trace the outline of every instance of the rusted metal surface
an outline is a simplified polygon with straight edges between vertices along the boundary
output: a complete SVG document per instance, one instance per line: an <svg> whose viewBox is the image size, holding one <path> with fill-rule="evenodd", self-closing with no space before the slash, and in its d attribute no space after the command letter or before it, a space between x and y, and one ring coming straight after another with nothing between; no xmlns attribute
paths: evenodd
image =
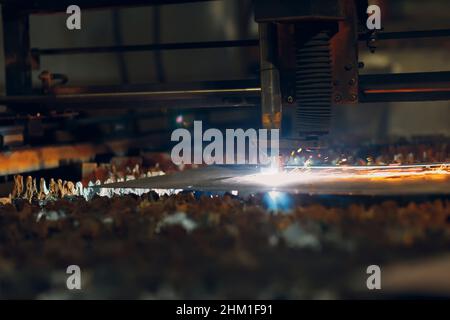
<svg viewBox="0 0 450 320"><path fill-rule="evenodd" d="M38 170L54 168L58 167L62 162L81 161L86 161L94 157L96 153L102 150L104 148L98 148L91 144L78 144L80 145L34 148L7 152L0 153L0 174L3 175L15 174L17 173Z"/></svg>
<svg viewBox="0 0 450 320"><path fill-rule="evenodd" d="M127 151L130 148L146 145L149 146L157 146L158 136L145 136L135 139L122 139L114 140L101 144L82 143L80 144L53 146L37 147L0 153L0 175L8 175L39 170L56 168L63 164L75 163L79 163L91 160L98 154L107 153L120 154Z"/></svg>

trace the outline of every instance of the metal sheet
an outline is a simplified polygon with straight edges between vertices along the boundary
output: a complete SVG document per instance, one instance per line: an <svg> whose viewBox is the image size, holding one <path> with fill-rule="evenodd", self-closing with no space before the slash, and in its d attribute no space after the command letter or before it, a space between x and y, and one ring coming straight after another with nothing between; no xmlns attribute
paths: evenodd
<svg viewBox="0 0 450 320"><path fill-rule="evenodd" d="M110 184L100 186L106 188L164 189L176 189L206 191L214 192L235 190L246 193L276 191L304 194L357 195L404 195L427 194L450 194L450 164L432 164L428 165L393 166L341 167L286 168L284 172L262 172L260 168L253 166L209 166L168 175Z"/></svg>

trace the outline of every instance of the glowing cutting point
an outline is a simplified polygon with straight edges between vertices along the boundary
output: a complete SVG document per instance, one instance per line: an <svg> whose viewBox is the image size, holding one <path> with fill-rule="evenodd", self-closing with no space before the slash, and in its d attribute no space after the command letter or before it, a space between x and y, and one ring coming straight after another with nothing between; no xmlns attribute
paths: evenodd
<svg viewBox="0 0 450 320"><path fill-rule="evenodd" d="M268 192L269 195L272 200L276 201L280 196L280 192L276 191L272 191Z"/></svg>

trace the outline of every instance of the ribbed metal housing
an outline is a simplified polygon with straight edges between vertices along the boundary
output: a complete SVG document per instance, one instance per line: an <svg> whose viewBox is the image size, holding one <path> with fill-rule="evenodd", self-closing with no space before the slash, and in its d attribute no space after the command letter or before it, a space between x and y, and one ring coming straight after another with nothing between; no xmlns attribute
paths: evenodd
<svg viewBox="0 0 450 320"><path fill-rule="evenodd" d="M304 26L297 26L295 43L296 71L295 81L296 87L296 99L297 105L295 114L294 125L295 132L302 137L320 136L329 133L331 110L332 88L332 69L330 53L330 36L328 30L316 30L308 28Z"/></svg>

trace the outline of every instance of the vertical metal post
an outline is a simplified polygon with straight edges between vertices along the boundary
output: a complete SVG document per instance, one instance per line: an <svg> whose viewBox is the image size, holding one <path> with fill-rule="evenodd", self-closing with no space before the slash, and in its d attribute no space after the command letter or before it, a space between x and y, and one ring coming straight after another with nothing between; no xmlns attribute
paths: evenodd
<svg viewBox="0 0 450 320"><path fill-rule="evenodd" d="M280 80L279 71L275 63L276 51L276 29L274 24L270 23L259 23L260 51L260 60L261 92L262 122L264 128L271 129L275 128L280 130L281 124L281 102Z"/></svg>
<svg viewBox="0 0 450 320"><path fill-rule="evenodd" d="M30 94L32 89L31 70L30 54L29 21L28 14L19 12L4 5L2 12L4 40L5 70L6 91L7 95L19 95Z"/></svg>

